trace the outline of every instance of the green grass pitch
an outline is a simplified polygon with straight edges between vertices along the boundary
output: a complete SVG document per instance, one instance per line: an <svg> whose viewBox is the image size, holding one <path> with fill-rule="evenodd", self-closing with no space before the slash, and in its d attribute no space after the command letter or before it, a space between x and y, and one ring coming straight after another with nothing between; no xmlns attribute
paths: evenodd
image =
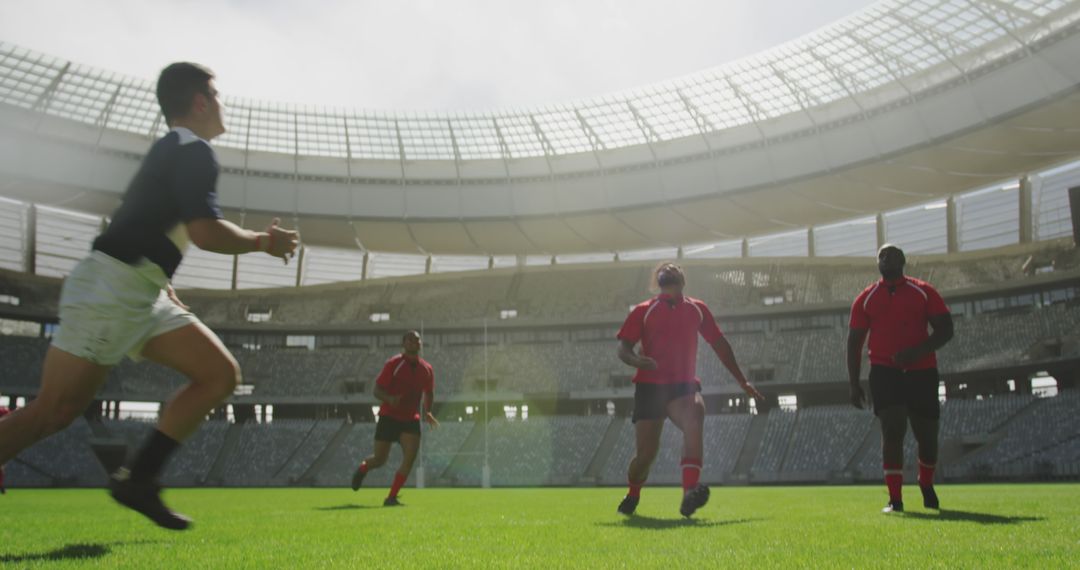
<svg viewBox="0 0 1080 570"><path fill-rule="evenodd" d="M940 485L942 513L923 510L916 486L905 486L907 514L883 515L879 511L886 501L883 486L837 487L714 488L710 503L691 521L678 515L678 488L645 488L637 516L626 518L614 512L624 489L406 489L401 493L405 508L382 508L385 489L180 489L167 491L166 500L196 520L194 528L181 534L157 529L144 519L111 503L103 490L12 490L0 499L0 568L44 567L205 568L615 568L934 567L951 568L1080 568L1080 484L1011 485Z"/></svg>

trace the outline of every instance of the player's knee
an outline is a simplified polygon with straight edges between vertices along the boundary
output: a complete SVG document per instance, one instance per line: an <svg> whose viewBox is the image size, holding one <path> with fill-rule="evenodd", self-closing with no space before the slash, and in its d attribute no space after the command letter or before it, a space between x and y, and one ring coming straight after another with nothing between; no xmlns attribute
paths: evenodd
<svg viewBox="0 0 1080 570"><path fill-rule="evenodd" d="M884 440L888 442L902 442L906 435L906 430L904 426L888 425L882 423L882 435Z"/></svg>
<svg viewBox="0 0 1080 570"><path fill-rule="evenodd" d="M907 419L906 415L902 413L902 410L891 410L884 410L879 416L883 438L890 440L903 439L906 434L907 424Z"/></svg>
<svg viewBox="0 0 1080 570"><path fill-rule="evenodd" d="M704 420L705 416L705 407L703 402L696 402L691 408L691 414L690 419L697 423L699 425L703 425Z"/></svg>
<svg viewBox="0 0 1080 570"><path fill-rule="evenodd" d="M223 399L233 394L236 388L240 383L242 379L242 373L238 363L230 357L225 359L216 366L212 378L212 382L217 391L219 396Z"/></svg>
<svg viewBox="0 0 1080 570"><path fill-rule="evenodd" d="M56 433L65 429L81 415L84 410L83 408L67 403L59 403L52 406L48 410L38 409L36 416L37 421L36 423L41 437L45 437Z"/></svg>
<svg viewBox="0 0 1080 570"><path fill-rule="evenodd" d="M652 465L655 460L658 453L658 449L643 449L637 451L635 457L636 460L641 467L648 467Z"/></svg>

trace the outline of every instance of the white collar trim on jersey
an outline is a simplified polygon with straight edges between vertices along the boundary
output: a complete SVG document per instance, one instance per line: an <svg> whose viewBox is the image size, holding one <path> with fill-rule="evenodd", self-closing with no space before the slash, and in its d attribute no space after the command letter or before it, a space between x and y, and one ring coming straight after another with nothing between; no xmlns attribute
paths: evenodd
<svg viewBox="0 0 1080 570"><path fill-rule="evenodd" d="M184 145L203 140L191 130L185 127L178 126L171 129L171 132L176 132L179 137L179 144Z"/></svg>

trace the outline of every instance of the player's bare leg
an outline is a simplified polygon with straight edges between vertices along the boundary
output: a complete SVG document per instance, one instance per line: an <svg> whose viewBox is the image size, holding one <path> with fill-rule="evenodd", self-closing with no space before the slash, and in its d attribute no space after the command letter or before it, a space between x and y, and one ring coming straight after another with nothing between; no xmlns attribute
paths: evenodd
<svg viewBox="0 0 1080 570"><path fill-rule="evenodd" d="M110 485L113 498L122 504L146 516L161 527L182 531L190 526L190 519L171 511L161 502L158 478L168 458L198 427L209 413L231 395L239 381L240 373L238 364L217 336L201 323L194 323L152 338L143 349L142 356L184 374L191 381L176 393L163 409L156 429L130 465L120 469L111 477Z"/></svg>
<svg viewBox="0 0 1080 570"><path fill-rule="evenodd" d="M389 494L384 502L384 506L399 506L403 505L398 501L398 493L410 474L419 451L420 445L420 435L409 433L402 433L399 440L403 453L403 459L401 465L397 471Z"/></svg>
<svg viewBox="0 0 1080 570"><path fill-rule="evenodd" d="M940 509L939 501L934 486L934 476L938 455L938 441L939 423L938 419L919 417L912 415L910 419L912 431L918 445L918 455L919 469L918 482L923 498L924 507L934 509Z"/></svg>
<svg viewBox="0 0 1080 570"><path fill-rule="evenodd" d="M99 388L104 383L109 367L95 364L50 345L44 360L40 391L37 397L25 406L14 411L0 419L0 466L34 443L64 429L87 409Z"/></svg>
<svg viewBox="0 0 1080 570"><path fill-rule="evenodd" d="M359 489L365 476L370 470L378 468L385 464L388 458L391 447L391 442L375 440L373 453L362 461L353 475L351 484L351 488L355 491Z"/></svg>
<svg viewBox="0 0 1080 570"><path fill-rule="evenodd" d="M635 455L630 462L627 475L629 491L618 507L618 512L627 515L633 514L640 499L640 490L647 480L649 472L658 452L663 428L664 420L639 420L634 424L636 445L635 450Z"/></svg>
<svg viewBox="0 0 1080 570"><path fill-rule="evenodd" d="M882 441L882 450L884 477L889 493L889 503L882 511L886 513L903 512L902 492L903 476L902 472L904 459L904 440L906 433L908 421L907 410L902 406L893 406L879 411L878 416L881 425Z"/></svg>
<svg viewBox="0 0 1080 570"><path fill-rule="evenodd" d="M164 407L158 422L158 430L178 442L186 440L201 424L209 413L233 393L241 377L240 369L235 359L216 335L201 323L195 323L156 337L148 342L142 353L144 357L182 373L190 379L189 383L174 394Z"/></svg>
<svg viewBox="0 0 1080 570"><path fill-rule="evenodd" d="M687 517L706 504L709 498L709 488L699 483L702 465L703 449L703 428L705 412L704 400L699 392L668 402L667 412L672 421L683 433L683 455L681 463L684 495L680 507L680 513Z"/></svg>

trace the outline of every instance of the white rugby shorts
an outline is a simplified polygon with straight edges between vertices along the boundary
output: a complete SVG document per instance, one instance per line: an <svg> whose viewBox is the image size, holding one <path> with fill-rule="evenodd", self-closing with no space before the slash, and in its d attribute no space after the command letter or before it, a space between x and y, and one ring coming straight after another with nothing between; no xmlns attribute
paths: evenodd
<svg viewBox="0 0 1080 570"><path fill-rule="evenodd" d="M116 365L127 355L138 362L145 344L152 338L199 321L195 315L172 302L167 295L168 278L159 266L145 259L132 266L98 251L94 251L78 264L63 284L59 309L59 327L52 339L52 344L61 350L100 365Z"/></svg>

